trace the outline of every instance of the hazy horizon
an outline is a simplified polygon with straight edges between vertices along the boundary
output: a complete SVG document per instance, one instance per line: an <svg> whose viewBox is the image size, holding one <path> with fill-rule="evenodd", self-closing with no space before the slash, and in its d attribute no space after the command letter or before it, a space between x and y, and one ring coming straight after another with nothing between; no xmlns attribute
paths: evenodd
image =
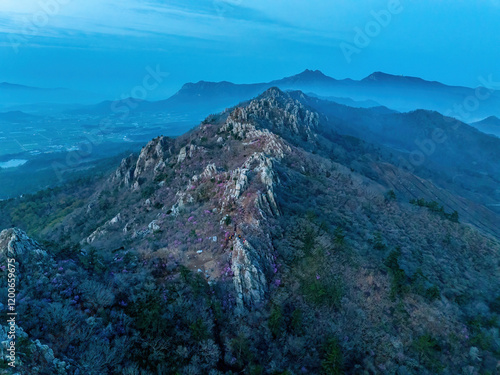
<svg viewBox="0 0 500 375"><path fill-rule="evenodd" d="M455 86L478 87L478 76L500 77L500 70L493 55L500 36L496 32L500 10L499 1L486 0L473 4L443 1L438 4L430 1L372 1L364 5L341 1L333 3L321 0L312 4L299 1L270 3L262 1L225 0L180 2L141 1L137 0L99 2L95 0L84 2L62 0L26 1L21 5L12 0L0 3L0 81L40 87L63 87L100 93L111 98L126 93L143 79L147 67L159 67L169 75L151 96L154 100L174 94L185 82L210 81L230 81L236 83L264 82L297 74L306 69L318 70L336 79L361 79L376 71L397 75L414 76ZM480 21L482 28L474 27Z"/></svg>

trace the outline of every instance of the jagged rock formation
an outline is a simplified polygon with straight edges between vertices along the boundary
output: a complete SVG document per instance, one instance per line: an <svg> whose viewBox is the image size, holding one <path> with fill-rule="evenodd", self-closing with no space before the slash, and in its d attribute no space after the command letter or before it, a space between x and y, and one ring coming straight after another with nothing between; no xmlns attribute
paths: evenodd
<svg viewBox="0 0 500 375"><path fill-rule="evenodd" d="M166 168L165 161L168 157L172 155L172 140L166 137L158 137L147 144L142 150L137 159L132 155L124 159L112 178L112 182L122 183L126 186L132 186L133 189L138 189L141 184L144 174L151 170L156 174L160 173Z"/></svg>
<svg viewBox="0 0 500 375"><path fill-rule="evenodd" d="M142 192L154 183L154 195L145 200L146 211L154 210L154 206L163 208L156 216L141 220L131 213L119 212L93 231L83 243L94 244L111 236L119 228L118 234L127 236L134 241L145 240L154 233L158 235L167 229L165 218L170 216L178 220L197 204L202 193L210 212L216 212L220 215L217 221L223 223L238 212L238 221L232 220L230 227L243 236L254 235L254 242L247 241L244 245L232 242L221 244L225 249L234 248L222 257L220 262L228 261L232 263L238 308L251 307L264 300L269 280L266 279L271 262L272 245L269 241L268 218L278 218L281 214L276 191L280 188L281 182L277 172L277 167L297 152L292 145L297 144L311 150L322 147L325 142L319 124L321 116L300 102L300 96L287 94L274 87L262 95L243 106L227 111L218 125L214 126L209 121L202 125L197 133L175 140L159 137L150 142L141 152L137 159L131 156L123 160L110 182L128 187L135 191ZM176 175L173 186L162 179L163 175ZM202 137L217 146L214 150L199 142ZM372 187L374 200L384 190L380 187ZM307 163L300 162L301 173L309 173ZM221 225L216 235L222 239L225 225ZM360 190L366 182L358 181ZM216 273L212 275L217 279L223 272ZM323 175L328 168L321 166ZM376 167L385 176L382 167ZM216 189L208 186L216 183ZM232 165L223 164L230 160ZM353 181L360 178L354 176Z"/></svg>
<svg viewBox="0 0 500 375"><path fill-rule="evenodd" d="M268 283L265 276L265 270L263 270L261 264L266 262L264 259L258 259L259 253L248 241L242 242L239 238L235 238L231 261L231 267L233 274L233 279L237 296L237 313L242 314L245 312L245 308L251 306L258 306L263 303L268 289Z"/></svg>
<svg viewBox="0 0 500 375"><path fill-rule="evenodd" d="M46 257L47 253L42 249L38 243L29 238L27 234L18 228L3 230L0 234L0 256L7 257L18 258L20 259L33 256L40 258Z"/></svg>
<svg viewBox="0 0 500 375"><path fill-rule="evenodd" d="M245 107L237 108L231 113L221 131L229 131L235 136L242 139L251 138L257 138L261 136L268 138L265 150L267 152L271 151L282 157L282 151L279 141L276 136L276 132L282 137L299 137L305 140L311 141L316 138L316 132L319 122L319 114L308 109L298 101L292 99L289 95L282 92L276 88L271 88L263 95L252 101Z"/></svg>
<svg viewBox="0 0 500 375"><path fill-rule="evenodd" d="M234 216L234 212L246 212L239 222L231 223L242 236L253 235L255 243L231 243L224 245L234 249L227 256L233 270L238 309L251 308L264 301L269 282L266 277L270 270L272 246L268 238L267 217L280 217L280 210L276 195L280 180L275 171L275 164L280 162L292 149L285 138L294 139L298 137L302 141L310 142L317 137L315 132L318 126L319 116L277 89L273 88L244 107L231 110L221 127L213 127L209 124L202 126L202 136L214 140L224 155L237 151L231 148L242 146L252 151L240 161L235 160L229 168L224 168L219 157L216 162L209 162L200 168L192 166L197 157L202 157L210 151L192 142L188 145L182 144L183 140L174 141L163 137L156 138L143 148L137 160L130 156L124 160L110 181L112 185L123 185L137 191L169 170L173 164L176 171L192 169L184 186L180 186L174 190L162 181L157 183L155 196L163 195L159 192L165 190L167 195L175 197L171 206L165 201L160 202L167 214L177 218L197 201L194 190L213 181L218 181L218 191L210 201L221 217ZM93 244L108 237L117 226L122 226L121 234L130 235L133 240L144 238L153 233L161 233L164 223L161 213L142 225L135 217L120 212L91 233L83 243ZM147 199L145 203L148 207L152 205L152 199Z"/></svg>
<svg viewBox="0 0 500 375"><path fill-rule="evenodd" d="M3 230L0 234L0 263L6 266L8 258L13 259L16 265L16 274L18 278L26 278L30 279L43 272L44 268L53 266L53 261L40 244L33 240L23 231L17 228Z"/></svg>

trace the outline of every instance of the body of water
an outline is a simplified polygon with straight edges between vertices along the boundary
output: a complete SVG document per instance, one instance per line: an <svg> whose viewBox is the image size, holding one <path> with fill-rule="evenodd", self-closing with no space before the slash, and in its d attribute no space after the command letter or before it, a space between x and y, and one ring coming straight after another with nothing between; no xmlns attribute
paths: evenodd
<svg viewBox="0 0 500 375"><path fill-rule="evenodd" d="M18 159L12 159L6 162L0 162L0 168L11 168L18 167L24 165L27 161L28 160Z"/></svg>

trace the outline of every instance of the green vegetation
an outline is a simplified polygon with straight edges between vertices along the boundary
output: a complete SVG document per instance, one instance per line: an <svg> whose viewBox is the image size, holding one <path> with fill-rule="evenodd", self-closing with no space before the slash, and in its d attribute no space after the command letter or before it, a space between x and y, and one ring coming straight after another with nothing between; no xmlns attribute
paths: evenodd
<svg viewBox="0 0 500 375"><path fill-rule="evenodd" d="M494 331L500 328L500 322L498 318L494 316L489 319L483 316L476 316L468 321L468 326L471 334L470 337L470 341L471 345L475 346L483 350L496 352L497 355L500 355L500 349L495 344L495 336ZM495 330L491 331L492 327Z"/></svg>
<svg viewBox="0 0 500 375"><path fill-rule="evenodd" d="M143 199L147 199L151 197L154 193L156 189L155 186L150 185L148 186L142 187L141 191L141 195Z"/></svg>
<svg viewBox="0 0 500 375"><path fill-rule="evenodd" d="M446 213L443 206L438 203L439 202L433 201L426 201L422 198L418 199L418 200L414 199L410 200L411 204L421 207L426 207L432 212L437 214L443 218L451 221L457 223L459 222L459 215L457 211L453 211L452 213Z"/></svg>
<svg viewBox="0 0 500 375"><path fill-rule="evenodd" d="M490 307L491 311L495 313L500 315L500 296L498 296L490 303Z"/></svg>
<svg viewBox="0 0 500 375"><path fill-rule="evenodd" d="M92 185L93 180L89 178L75 181L63 187L53 188L41 191L35 194L29 194L19 198L3 201L0 202L0 212L4 213L0 217L0 224L2 228L13 226L22 228L32 235L36 236L42 231L60 224L65 217L84 205L86 199L92 192L89 188L85 188Z"/></svg>
<svg viewBox="0 0 500 375"><path fill-rule="evenodd" d="M398 198L397 197L395 193L394 190L391 190L386 193L386 200L389 201L394 201Z"/></svg>
<svg viewBox="0 0 500 375"><path fill-rule="evenodd" d="M419 268L412 277L408 277L403 269L400 268L399 261L401 254L401 248L397 248L390 252L384 263L389 270L391 277L391 284L390 295L393 300L398 297L402 297L406 294L410 292L423 296L430 302L440 298L441 295L438 287L434 285L426 288L427 279Z"/></svg>
<svg viewBox="0 0 500 375"><path fill-rule="evenodd" d="M271 309L271 312L268 323L270 330L274 337L278 337L281 333L284 328L284 319L282 311L282 307L278 305L273 305Z"/></svg>
<svg viewBox="0 0 500 375"><path fill-rule="evenodd" d="M344 245L345 241L345 234L343 228L339 226L337 226L334 231L334 242L339 246L340 246Z"/></svg>
<svg viewBox="0 0 500 375"><path fill-rule="evenodd" d="M443 364L440 361L440 356L442 349L437 340L429 334L424 334L417 339L413 344L415 349L419 356L420 361L424 363L428 367L432 370L436 372L441 372L444 368Z"/></svg>
<svg viewBox="0 0 500 375"><path fill-rule="evenodd" d="M380 232L376 232L374 235L373 244L374 249L379 250L381 251L386 249L387 247L383 240L382 235Z"/></svg>
<svg viewBox="0 0 500 375"><path fill-rule="evenodd" d="M391 287L390 294L392 299L402 296L409 291L408 283L408 279L404 271L400 268L399 263L399 259L401 255L401 251L398 247L398 249L391 251L391 252L385 261L385 265L388 267L392 278L391 281Z"/></svg>
<svg viewBox="0 0 500 375"><path fill-rule="evenodd" d="M339 279L334 277L323 277L316 275L311 278L302 280L302 285L301 290L306 299L316 305L324 305L336 308L340 307L343 292L341 283Z"/></svg>
<svg viewBox="0 0 500 375"><path fill-rule="evenodd" d="M343 363L342 350L336 338L330 338L326 343L324 348L325 356L322 362L321 366L323 371L322 373L326 375L340 375L344 374L343 367Z"/></svg>

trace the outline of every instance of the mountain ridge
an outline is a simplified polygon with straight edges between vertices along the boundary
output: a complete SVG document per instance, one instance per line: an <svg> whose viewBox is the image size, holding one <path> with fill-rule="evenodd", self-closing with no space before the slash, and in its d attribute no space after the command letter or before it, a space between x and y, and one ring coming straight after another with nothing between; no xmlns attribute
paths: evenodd
<svg viewBox="0 0 500 375"><path fill-rule="evenodd" d="M183 114L189 114L191 119L201 120L206 113L216 113L258 95L270 87L276 86L283 90L299 90L313 93L318 96L329 98L334 101L338 97L344 104L351 100L353 105L360 107L368 107L375 103L402 112L406 112L418 109L434 110L457 118L470 123L470 118L479 118L494 115L500 116L500 96L492 92L486 100L481 101L481 105L473 112L461 112L453 110L471 96L476 97L476 89L459 86L452 86L434 81L429 81L416 77L398 76L380 72L375 72L360 80L344 79L338 80L328 76L318 70L314 71L308 69L298 74L265 83L259 83L237 84L226 81L216 82L202 81L184 84L181 89L169 98L139 106L135 111L140 112L163 112ZM84 107L81 112L86 112Z"/></svg>
<svg viewBox="0 0 500 375"><path fill-rule="evenodd" d="M38 277L24 278L19 286L26 303L17 306L28 348L34 353L54 351L42 365L28 355L21 357L29 374L42 369L49 373L71 374L75 368L91 369L97 373L143 371L150 373L242 373L271 368L280 371L320 373L325 369L355 374L361 369L408 374L460 373L467 365L472 371L495 372L499 350L497 325L500 273L500 243L488 210L452 190L444 189L414 171L398 167L398 150L346 134L350 118L340 116L348 107L272 87L250 100L208 117L196 128L176 139L160 136L150 141L139 153L125 157L113 173L74 185L71 190L48 191L36 196L0 202L0 227L23 226L43 239L52 265L41 272L36 260L24 259L23 272L29 270ZM440 115L423 111L407 114L392 113L375 115L370 109L358 109L353 117L393 118L406 122L428 120L440 126L446 124ZM453 155L459 136L450 138L442 155ZM11 236L13 230L0 233L0 263L6 247L2 238ZM93 343L87 347L79 344L90 330ZM481 138L493 139L466 127L464 131ZM479 158L476 169L483 168L485 161ZM466 217L467 211L474 211L477 217ZM353 125L369 126L358 119ZM392 120L393 131L401 124ZM33 225L40 216L44 224ZM46 324L40 329L40 314ZM63 328L65 341L58 335Z"/></svg>
<svg viewBox="0 0 500 375"><path fill-rule="evenodd" d="M484 133L489 134L496 135L494 136L500 137L500 118L499 118L495 116L489 116L489 117L471 124L471 125L475 127Z"/></svg>

